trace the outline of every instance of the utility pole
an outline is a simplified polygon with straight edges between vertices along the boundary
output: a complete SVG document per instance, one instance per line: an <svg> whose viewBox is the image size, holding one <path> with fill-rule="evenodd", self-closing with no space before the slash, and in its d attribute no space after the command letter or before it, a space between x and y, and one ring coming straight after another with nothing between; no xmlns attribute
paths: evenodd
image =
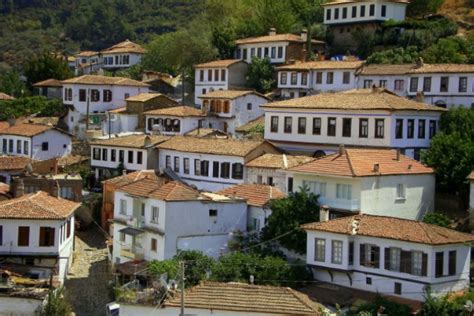
<svg viewBox="0 0 474 316"><path fill-rule="evenodd" d="M185 262L183 261L180 262L181 276L180 285L181 291L181 295L180 300L181 298L180 306L181 304L181 309L180 316L185 316L184 311L184 291L185 273Z"/></svg>
<svg viewBox="0 0 474 316"><path fill-rule="evenodd" d="M185 71L183 67L182 69L182 75L181 73L182 79L181 77L182 85L182 92L181 90L182 98L182 102L181 102L184 107L185 103L185 99L184 101L185 97Z"/></svg>
<svg viewBox="0 0 474 316"><path fill-rule="evenodd" d="M86 134L89 127L89 115L90 99L90 88L87 89L86 104Z"/></svg>

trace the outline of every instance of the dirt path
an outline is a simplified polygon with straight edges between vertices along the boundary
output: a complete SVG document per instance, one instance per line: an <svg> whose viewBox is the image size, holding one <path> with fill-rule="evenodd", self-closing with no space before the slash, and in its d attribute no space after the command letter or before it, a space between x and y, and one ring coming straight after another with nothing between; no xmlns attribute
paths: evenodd
<svg viewBox="0 0 474 316"><path fill-rule="evenodd" d="M77 316L100 316L105 315L105 308L106 304L112 301L108 285L111 278L107 260L107 253L104 236L97 228L93 227L85 231L80 231L76 232L75 247L75 259L65 284L68 297L73 309Z"/></svg>

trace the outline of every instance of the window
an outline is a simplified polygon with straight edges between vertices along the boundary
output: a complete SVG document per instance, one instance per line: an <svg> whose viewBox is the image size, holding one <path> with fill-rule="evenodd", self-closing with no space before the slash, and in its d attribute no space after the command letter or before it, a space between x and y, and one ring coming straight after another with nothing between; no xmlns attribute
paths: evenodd
<svg viewBox="0 0 474 316"><path fill-rule="evenodd" d="M339 19L339 8L335 8L334 14L334 18L335 20Z"/></svg>
<svg viewBox="0 0 474 316"><path fill-rule="evenodd" d="M153 238L151 238L151 247L150 245L151 251L156 252L157 252L157 239Z"/></svg>
<svg viewBox="0 0 474 316"><path fill-rule="evenodd" d="M341 199L345 199L349 200L352 199L352 187L351 185L343 184L337 184L336 187L337 191L336 194L336 198Z"/></svg>
<svg viewBox="0 0 474 316"><path fill-rule="evenodd" d="M345 137L351 137L351 118L343 118L343 125L342 136Z"/></svg>
<svg viewBox="0 0 474 316"><path fill-rule="evenodd" d="M86 102L86 90L84 89L79 89L79 101L82 102Z"/></svg>
<svg viewBox="0 0 474 316"><path fill-rule="evenodd" d="M232 178L235 179L243 179L243 165L240 163L233 163L232 166Z"/></svg>
<svg viewBox="0 0 474 316"><path fill-rule="evenodd" d="M326 12L326 20L331 20L331 9L327 9Z"/></svg>
<svg viewBox="0 0 474 316"><path fill-rule="evenodd" d="M274 59L276 58L276 47L271 47L271 58Z"/></svg>
<svg viewBox="0 0 474 316"><path fill-rule="evenodd" d="M307 85L307 83L308 73L304 72L302 73L301 74L301 85L305 85L303 86Z"/></svg>
<svg viewBox="0 0 474 316"><path fill-rule="evenodd" d="M60 197L67 199L68 199L72 200L74 197L74 193L72 187L66 187L62 186L64 187L60 187L59 192Z"/></svg>
<svg viewBox="0 0 474 316"><path fill-rule="evenodd" d="M285 117L284 120L284 133L290 133L291 135L292 131L292 117Z"/></svg>
<svg viewBox="0 0 474 316"><path fill-rule="evenodd" d="M128 151L128 163L133 163L133 157L134 159L133 155L134 157L133 153L135 152L131 151Z"/></svg>
<svg viewBox="0 0 474 316"><path fill-rule="evenodd" d="M369 79L365 79L367 80L364 80L364 84L363 85L364 89L371 88L372 86L373 81Z"/></svg>
<svg viewBox="0 0 474 316"><path fill-rule="evenodd" d="M333 84L333 80L334 74L333 72L328 72L327 74L326 83L329 84Z"/></svg>
<svg viewBox="0 0 474 316"><path fill-rule="evenodd" d="M403 138L403 119L396 119L396 128L395 135L396 139L400 139Z"/></svg>
<svg viewBox="0 0 474 316"><path fill-rule="evenodd" d="M287 73L285 72L281 72L280 77L280 82L282 85L286 85L287 83Z"/></svg>
<svg viewBox="0 0 474 316"><path fill-rule="evenodd" d="M322 84L322 74L323 76L322 72L316 72L316 83L318 84Z"/></svg>
<svg viewBox="0 0 474 316"><path fill-rule="evenodd" d="M438 278L443 276L444 272L444 252L436 252L435 259L435 277Z"/></svg>
<svg viewBox="0 0 474 316"><path fill-rule="evenodd" d="M296 85L297 83L297 74L296 72L292 72L291 75L291 85Z"/></svg>
<svg viewBox="0 0 474 316"><path fill-rule="evenodd" d="M342 10L342 18L345 19L347 18L347 7L344 7Z"/></svg>
<svg viewBox="0 0 474 316"><path fill-rule="evenodd" d="M214 161L213 164L213 172L212 176L215 178L218 178L219 176L219 163L218 161Z"/></svg>
<svg viewBox="0 0 474 316"><path fill-rule="evenodd" d="M119 239L120 237L120 242L125 243L126 239L126 237L125 233L121 232L120 235Z"/></svg>
<svg viewBox="0 0 474 316"><path fill-rule="evenodd" d="M414 137L414 119L408 119L407 122L407 138L411 139L412 138Z"/></svg>
<svg viewBox="0 0 474 316"><path fill-rule="evenodd" d="M349 265L353 265L354 261L354 243L355 242L351 241L349 243L349 248L348 263Z"/></svg>
<svg viewBox="0 0 474 316"><path fill-rule="evenodd" d="M423 265L423 253L419 251L412 251L411 254L411 274L420 276L422 275Z"/></svg>
<svg viewBox="0 0 474 316"><path fill-rule="evenodd" d="M362 5L360 8L360 17L365 17L365 9L366 9L365 5Z"/></svg>
<svg viewBox="0 0 474 316"><path fill-rule="evenodd" d="M401 250L400 248L396 248L392 247L390 248L385 248L385 250L388 254L389 258L388 262L388 266L389 270L394 271L400 271Z"/></svg>
<svg viewBox="0 0 474 316"><path fill-rule="evenodd" d="M366 284L368 285L372 285L372 278L370 277L366 277Z"/></svg>
<svg viewBox="0 0 474 316"><path fill-rule="evenodd" d="M101 160L101 152L100 148L93 148L93 159L96 160Z"/></svg>
<svg viewBox="0 0 474 316"><path fill-rule="evenodd" d="M205 81L204 80L204 70L200 70L200 74L199 77L201 82Z"/></svg>
<svg viewBox="0 0 474 316"><path fill-rule="evenodd" d="M21 140L17 140L16 149L16 151L19 155L21 152L21 148L22 148L21 144Z"/></svg>
<svg viewBox="0 0 474 316"><path fill-rule="evenodd" d="M267 184L271 186L273 186L274 182L273 184L273 177L269 177L271 176L267 177Z"/></svg>
<svg viewBox="0 0 474 316"><path fill-rule="evenodd" d="M209 174L209 161L205 160L202 160L201 163L201 168L200 173L201 171L201 176L206 176L206 178Z"/></svg>
<svg viewBox="0 0 474 316"><path fill-rule="evenodd" d="M49 227L40 227L39 236L39 246L42 247L50 247L54 246L55 236L55 228Z"/></svg>
<svg viewBox="0 0 474 316"><path fill-rule="evenodd" d="M431 90L431 77L424 77L423 82L423 92L430 92Z"/></svg>
<svg viewBox="0 0 474 316"><path fill-rule="evenodd" d="M369 244L360 244L360 265L368 267L379 268L380 260L380 248L376 246Z"/></svg>
<svg viewBox="0 0 474 316"><path fill-rule="evenodd" d="M401 295L402 293L402 284L398 282L395 282L394 285L394 294Z"/></svg>
<svg viewBox="0 0 474 316"><path fill-rule="evenodd" d="M350 72L343 72L343 84L350 84Z"/></svg>
<svg viewBox="0 0 474 316"><path fill-rule="evenodd" d="M218 210L216 209L209 209L209 217L217 217L218 213Z"/></svg>
<svg viewBox="0 0 474 316"><path fill-rule="evenodd" d="M382 17L386 17L386 5L382 5L381 8L381 15Z"/></svg>
<svg viewBox="0 0 474 316"><path fill-rule="evenodd" d="M375 14L375 5L373 4L372 3L369 7L369 14L370 16L374 16Z"/></svg>
<svg viewBox="0 0 474 316"><path fill-rule="evenodd" d="M283 58L283 47L279 46L281 47L278 47L278 57L279 59Z"/></svg>
<svg viewBox="0 0 474 316"><path fill-rule="evenodd" d="M410 79L410 92L417 92L418 88L418 78L416 77L414 77Z"/></svg>
<svg viewBox="0 0 474 316"><path fill-rule="evenodd" d="M124 99L128 99L130 96L130 94L128 93L124 93Z"/></svg>
<svg viewBox="0 0 474 316"><path fill-rule="evenodd" d="M313 118L313 135L320 135L321 133L321 118Z"/></svg>
<svg viewBox="0 0 474 316"><path fill-rule="evenodd" d="M429 125L429 138L431 139L435 136L436 132L436 121L434 120L430 120Z"/></svg>
<svg viewBox="0 0 474 316"><path fill-rule="evenodd" d="M221 163L221 178L229 178L230 174L230 163L226 162L222 162L224 163Z"/></svg>
<svg viewBox="0 0 474 316"><path fill-rule="evenodd" d="M208 81L212 81L212 77L213 73L211 69L209 69L208 72L208 79L207 77Z"/></svg>
<svg viewBox="0 0 474 316"><path fill-rule="evenodd" d="M360 118L362 119L359 119L359 137L362 138L367 138L368 136L368 119L364 118Z"/></svg>
<svg viewBox="0 0 474 316"><path fill-rule="evenodd" d="M167 169L171 169L171 156L167 155L165 157L165 168Z"/></svg>
<svg viewBox="0 0 474 316"><path fill-rule="evenodd" d="M303 180L303 186L306 186L310 192L311 192L316 195L318 195L322 197L325 197L326 195L326 183L322 182L315 181L311 181Z"/></svg>
<svg viewBox="0 0 474 316"><path fill-rule="evenodd" d="M29 239L30 227L28 226L19 226L18 229L18 246L21 247L29 246Z"/></svg>
<svg viewBox="0 0 474 316"><path fill-rule="evenodd" d="M30 154L29 153L29 142L27 141L23 141L23 153L26 155Z"/></svg>
<svg viewBox="0 0 474 316"><path fill-rule="evenodd" d="M259 47L257 49L257 55L260 59L262 56L262 49L263 48Z"/></svg>
<svg viewBox="0 0 474 316"><path fill-rule="evenodd" d="M336 134L336 118L332 117L330 117L329 119L328 117L328 121L327 134L329 136L335 136Z"/></svg>
<svg viewBox="0 0 474 316"><path fill-rule="evenodd" d="M357 8L356 6L352 6L352 15L351 13L352 18L355 18L357 15Z"/></svg>
<svg viewBox="0 0 474 316"><path fill-rule="evenodd" d="M250 110L248 111L252 110L252 103L247 103L247 110Z"/></svg>
<svg viewBox="0 0 474 316"><path fill-rule="evenodd" d="M236 55L236 59L241 59L241 49L237 49L235 55Z"/></svg>
<svg viewBox="0 0 474 316"><path fill-rule="evenodd" d="M317 238L315 240L315 253L314 260L317 261L324 262L325 260L325 239L321 239Z"/></svg>
<svg viewBox="0 0 474 316"><path fill-rule="evenodd" d="M243 60L247 60L248 57L247 50L245 47L242 51L242 58ZM218 78L214 79L217 80L217 79Z"/></svg>
<svg viewBox="0 0 474 316"><path fill-rule="evenodd" d="M264 56L267 57L268 57L269 53L269 49L270 48L266 47L264 49Z"/></svg>
<svg viewBox="0 0 474 316"><path fill-rule="evenodd" d="M298 120L298 134L306 134L306 118L304 117L299 117Z"/></svg>
<svg viewBox="0 0 474 316"><path fill-rule="evenodd" d="M195 159L194 162L194 173L196 176L200 176L201 174L201 161L199 159Z"/></svg>
<svg viewBox="0 0 474 316"><path fill-rule="evenodd" d="M2 150L3 153L7 153L7 140L5 139L3 139Z"/></svg>
<svg viewBox="0 0 474 316"><path fill-rule="evenodd" d="M287 182L287 191L289 192L293 192L293 177L288 177Z"/></svg>
<svg viewBox="0 0 474 316"><path fill-rule="evenodd" d="M151 222L158 223L159 215L159 208L156 206L152 206L152 213Z"/></svg>
<svg viewBox="0 0 474 316"><path fill-rule="evenodd" d="M451 250L453 251L449 251L448 258L448 275L451 276L456 275L456 265L457 251L455 250Z"/></svg>
<svg viewBox="0 0 474 316"><path fill-rule="evenodd" d="M49 147L49 142L42 142L42 151L48 151Z"/></svg>
<svg viewBox="0 0 474 316"><path fill-rule="evenodd" d="M178 156L175 156L174 159L174 172L179 173L180 171L179 163L180 159Z"/></svg>
<svg viewBox="0 0 474 316"><path fill-rule="evenodd" d="M108 149L107 148L103 148L102 151L102 159L103 161L107 161L108 157L107 158L108 154L107 156L108 153Z"/></svg>
<svg viewBox="0 0 474 316"><path fill-rule="evenodd" d="M425 119L419 119L418 122L418 138L420 139L424 139L425 137L425 121L426 123Z"/></svg>
<svg viewBox="0 0 474 316"><path fill-rule="evenodd" d="M226 79L226 71L227 70L223 69L221 71L221 81L225 81Z"/></svg>
<svg viewBox="0 0 474 316"><path fill-rule="evenodd" d="M271 122L270 131L273 133L277 133L278 131L278 116L271 116Z"/></svg>
<svg viewBox="0 0 474 316"><path fill-rule="evenodd" d="M0 246L4 245L3 244L3 227L4 226L0 225Z"/></svg>
<svg viewBox="0 0 474 316"><path fill-rule="evenodd" d="M458 91L461 92L467 92L467 77L460 77L459 80L459 84Z"/></svg>
<svg viewBox="0 0 474 316"><path fill-rule="evenodd" d="M91 102L99 102L100 100L100 91L96 89L92 89L90 90L91 96Z"/></svg>
<svg viewBox="0 0 474 316"><path fill-rule="evenodd" d="M116 161L116 149L111 149L111 161L114 162Z"/></svg>
<svg viewBox="0 0 474 316"><path fill-rule="evenodd" d="M342 241L334 240L332 242L332 249L331 258L331 262L337 264L341 264L342 262L342 257L343 243Z"/></svg>
<svg viewBox="0 0 474 316"><path fill-rule="evenodd" d="M448 92L449 86L449 77L441 77L440 84L440 92Z"/></svg>
<svg viewBox="0 0 474 316"><path fill-rule="evenodd" d="M384 88L385 88L387 84L387 80L379 80L379 87Z"/></svg>
<svg viewBox="0 0 474 316"><path fill-rule="evenodd" d="M402 91L404 88L404 80L395 80L394 83L394 90L397 91Z"/></svg>
<svg viewBox="0 0 474 316"><path fill-rule="evenodd" d="M384 138L384 119L375 119L375 138Z"/></svg>
<svg viewBox="0 0 474 316"><path fill-rule="evenodd" d="M215 81L219 81L219 69L215 69L214 72L214 79Z"/></svg>
<svg viewBox="0 0 474 316"><path fill-rule="evenodd" d="M121 215L126 215L127 213L127 201L122 199L120 201L120 207L119 211Z"/></svg>
<svg viewBox="0 0 474 316"><path fill-rule="evenodd" d="M183 170L184 174L189 174L190 172L189 158L183 158Z"/></svg>
<svg viewBox="0 0 474 316"><path fill-rule="evenodd" d="M396 199L405 199L405 185L403 184L397 184L396 195Z"/></svg>

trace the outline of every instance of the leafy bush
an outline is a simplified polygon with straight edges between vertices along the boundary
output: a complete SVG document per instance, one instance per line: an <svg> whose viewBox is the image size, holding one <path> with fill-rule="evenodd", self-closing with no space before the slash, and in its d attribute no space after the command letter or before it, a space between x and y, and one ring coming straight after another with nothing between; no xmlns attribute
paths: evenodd
<svg viewBox="0 0 474 316"><path fill-rule="evenodd" d="M34 114L38 114L40 116L58 116L64 112L65 108L60 100L57 99L49 100L42 96L35 96L31 97L24 97L13 100L6 100L0 101L0 108L2 109L0 112L0 120L6 120L12 117L18 118Z"/></svg>
<svg viewBox="0 0 474 316"><path fill-rule="evenodd" d="M443 227L449 227L450 223L451 225L451 221L446 215L439 213L427 213L423 218L423 222Z"/></svg>
<svg viewBox="0 0 474 316"><path fill-rule="evenodd" d="M354 311L350 311L346 313L346 316L372 315L377 315L377 310L382 306L385 308L384 315L390 315L405 316L411 315L411 310L410 306L393 302L381 296L377 296L372 302L361 305ZM437 315L436 313L432 315Z"/></svg>
<svg viewBox="0 0 474 316"><path fill-rule="evenodd" d="M247 79L247 85L252 88L259 92L264 93L271 91L272 89L276 87L276 81L274 76L275 70L274 66L272 65L269 57L262 58L254 57L253 56L252 61L248 68Z"/></svg>

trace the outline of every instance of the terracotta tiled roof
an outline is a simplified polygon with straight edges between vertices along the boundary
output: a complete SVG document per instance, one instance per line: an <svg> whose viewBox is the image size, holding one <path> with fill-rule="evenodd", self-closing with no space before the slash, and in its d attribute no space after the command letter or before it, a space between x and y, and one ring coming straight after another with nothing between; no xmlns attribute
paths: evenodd
<svg viewBox="0 0 474 316"><path fill-rule="evenodd" d="M257 92L250 90L214 90L216 91L209 92L204 95L203 95L198 98L205 99L234 99L245 96L251 94L253 94L261 97L265 99L269 99L267 97Z"/></svg>
<svg viewBox="0 0 474 316"><path fill-rule="evenodd" d="M284 198L286 195L281 191L273 186L260 184L239 184L241 185L236 185L217 192L215 193L231 197L236 197L246 199L248 204L254 206L263 207L271 200Z"/></svg>
<svg viewBox="0 0 474 316"><path fill-rule="evenodd" d="M164 183L163 181L157 181L154 179L146 178L142 178L131 183L124 185L116 190L135 196L146 198L151 198L166 201L189 201L209 199L200 194L200 192L190 187L178 182L174 181Z"/></svg>
<svg viewBox="0 0 474 316"><path fill-rule="evenodd" d="M321 4L323 6L332 5L345 4L350 3L367 2L367 0L336 0ZM380 2L395 3L409 4L409 0L384 0Z"/></svg>
<svg viewBox="0 0 474 316"><path fill-rule="evenodd" d="M226 60L217 60L199 64L194 65L195 68L226 68L234 64L241 62L245 63L245 62L239 59L228 59Z"/></svg>
<svg viewBox="0 0 474 316"><path fill-rule="evenodd" d="M264 104L262 107L267 108L293 108L316 109L361 110L382 110L393 111L402 110L425 111L436 111L443 112L448 110L439 107L407 99L396 95L384 89L360 89L358 90L352 90L344 92L332 93L325 93L298 98Z"/></svg>
<svg viewBox="0 0 474 316"><path fill-rule="evenodd" d="M33 84L33 87L62 87L62 85L60 81L56 79L47 79Z"/></svg>
<svg viewBox="0 0 474 316"><path fill-rule="evenodd" d="M413 68L414 64L402 64L398 65L386 64L369 64L361 68L359 72L360 75L404 75L408 73Z"/></svg>
<svg viewBox="0 0 474 316"><path fill-rule="evenodd" d="M195 129L190 131L185 134L186 136L203 137L212 137L218 135L223 136L227 136L225 135L227 134L222 131L216 129L208 128L197 128Z"/></svg>
<svg viewBox="0 0 474 316"><path fill-rule="evenodd" d="M5 93L1 92L0 93L0 100L12 100L15 98Z"/></svg>
<svg viewBox="0 0 474 316"><path fill-rule="evenodd" d="M54 197L45 192L40 191L35 193L30 194L17 198L0 202L0 218L7 219L33 219L46 220L65 219L71 215L82 204L63 199Z"/></svg>
<svg viewBox="0 0 474 316"><path fill-rule="evenodd" d="M79 52L76 56L77 57L90 57L98 55L99 53L95 51L81 51L83 52Z"/></svg>
<svg viewBox="0 0 474 316"><path fill-rule="evenodd" d="M288 33L286 34L267 35L263 36L255 37L240 39L235 42L237 45L246 44L260 43L271 42L294 42L305 43L306 41L299 35L297 35ZM326 43L322 41L312 40L313 43Z"/></svg>
<svg viewBox="0 0 474 316"><path fill-rule="evenodd" d="M123 53L132 53L143 54L145 53L145 49L141 46L127 39L128 40L126 40L101 51L102 54Z"/></svg>
<svg viewBox="0 0 474 316"><path fill-rule="evenodd" d="M189 152L222 155L245 157L254 150L265 143L264 141L241 140L224 138L225 139L217 138L203 138L184 136L175 136L167 141L156 146L159 149L166 149L184 152Z"/></svg>
<svg viewBox="0 0 474 316"><path fill-rule="evenodd" d="M125 101L126 101L145 102L161 96L163 96L167 98L166 96L160 93L141 93L134 96L132 96L126 99Z"/></svg>
<svg viewBox="0 0 474 316"><path fill-rule="evenodd" d="M3 129L0 130L0 134L9 135L15 135L20 136L31 137L45 132L50 130L55 129L60 132L65 133L65 132L57 129L50 125L34 124L18 123L14 125L7 128Z"/></svg>
<svg viewBox="0 0 474 316"><path fill-rule="evenodd" d="M128 86L149 87L149 85L145 83L131 79L127 78L119 77L112 77L96 75L84 75L82 76L73 78L65 80L60 83L65 84L75 84L98 85L109 85Z"/></svg>
<svg viewBox="0 0 474 316"><path fill-rule="evenodd" d="M295 167L315 160L316 159L311 157L305 156L297 156L282 154L272 154L268 153L254 159L246 163L246 167L266 168L275 169L287 169Z"/></svg>
<svg viewBox="0 0 474 316"><path fill-rule="evenodd" d="M372 64L364 66L359 73L362 75L398 75L413 74L436 73L474 73L474 64L423 64L422 66L418 66L415 64L402 64L398 65L386 64Z"/></svg>
<svg viewBox="0 0 474 316"><path fill-rule="evenodd" d="M62 167L75 165L89 160L90 158L86 156L76 155L67 155L69 156L64 156L59 158L58 161L58 166L60 166Z"/></svg>
<svg viewBox="0 0 474 316"><path fill-rule="evenodd" d="M29 164L34 162L33 160L27 157L5 156L0 156L0 170L4 171L17 170L24 170L27 166Z"/></svg>
<svg viewBox="0 0 474 316"><path fill-rule="evenodd" d="M109 179L103 181L103 183L114 184L118 187L124 185L129 184L140 179L147 178L157 181L163 181L163 182L167 181L167 178L163 177L158 174L156 170L139 170L141 171L137 171Z"/></svg>
<svg viewBox="0 0 474 316"><path fill-rule="evenodd" d="M472 242L474 241L474 235L463 233L450 229L417 221L392 217L378 216L364 214L340 218L324 222L318 222L302 225L303 229L308 230L323 231L343 234L348 235L352 235L353 231L353 225L356 226L356 235L384 238L425 244L436 245L450 244Z"/></svg>
<svg viewBox="0 0 474 316"><path fill-rule="evenodd" d="M174 107L166 108L152 110L145 112L143 114L150 115L173 116L178 117L200 117L207 116L201 110L194 107L186 106L178 106Z"/></svg>
<svg viewBox="0 0 474 316"><path fill-rule="evenodd" d="M97 139L90 143L92 146L95 145L116 147L137 148L144 148L158 144L163 142L169 139L169 137L160 135L131 134L131 135L124 136L109 138L111 139Z"/></svg>
<svg viewBox="0 0 474 316"><path fill-rule="evenodd" d="M337 153L323 157L302 165L291 168L291 171L306 173L332 175L336 176L357 177L361 177L387 175L401 175L424 174L430 174L434 173L433 169L425 166L419 162L404 155L399 155L399 160L397 160L397 151L388 149L345 149L343 154ZM373 168L378 163L378 172Z"/></svg>
<svg viewBox="0 0 474 316"><path fill-rule="evenodd" d="M470 180L474 180L474 171L473 171L468 175L467 179Z"/></svg>
<svg viewBox="0 0 474 316"><path fill-rule="evenodd" d="M9 193L10 189L10 186L9 185L2 182L0 182L0 195L4 195L8 193Z"/></svg>
<svg viewBox="0 0 474 316"><path fill-rule="evenodd" d="M294 290L288 287L284 287L253 285L240 283L225 283L211 282L207 281L202 283L187 290L185 294L185 308L208 309L219 311L232 311L246 313L258 312L266 314L291 315L320 315L321 305L310 300L307 295ZM180 294L165 301L164 306L180 307Z"/></svg>
<svg viewBox="0 0 474 316"><path fill-rule="evenodd" d="M362 61L312 61L310 62L305 62L297 63L289 65L285 65L277 68L277 70L314 70L337 69L356 69L361 67L365 63Z"/></svg>
<svg viewBox="0 0 474 316"><path fill-rule="evenodd" d="M235 129L236 132L245 133L249 132L250 130L256 126L261 125L259 126L264 126L265 122L265 116L263 115L245 124L240 126Z"/></svg>

